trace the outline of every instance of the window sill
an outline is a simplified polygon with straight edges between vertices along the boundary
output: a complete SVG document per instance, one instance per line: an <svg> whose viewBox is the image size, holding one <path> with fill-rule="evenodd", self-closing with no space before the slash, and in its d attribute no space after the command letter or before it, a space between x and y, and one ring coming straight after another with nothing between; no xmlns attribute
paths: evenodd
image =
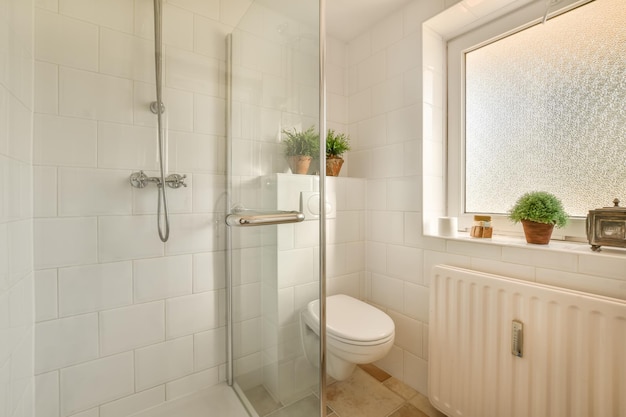
<svg viewBox="0 0 626 417"><path fill-rule="evenodd" d="M521 248L546 251L560 252L564 252L576 254L588 254L612 257L622 259L626 259L626 249L622 248L603 246L600 251L593 251L588 243L557 240L552 240L546 245L530 244L526 242L524 237L518 236L498 235L494 234L492 238L475 238L470 236L468 232L463 232L459 231L455 236L444 236L433 234L426 236L449 240L475 243L496 246Z"/></svg>

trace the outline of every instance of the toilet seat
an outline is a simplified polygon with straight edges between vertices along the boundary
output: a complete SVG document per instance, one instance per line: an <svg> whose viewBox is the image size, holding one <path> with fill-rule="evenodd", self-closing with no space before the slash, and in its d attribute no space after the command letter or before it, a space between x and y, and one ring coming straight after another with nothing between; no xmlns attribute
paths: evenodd
<svg viewBox="0 0 626 417"><path fill-rule="evenodd" d="M368 304L346 295L340 294L327 297L326 306L326 321L327 337L348 345L363 346L371 346L385 344L394 338L395 326L390 317L383 312ZM307 305L307 316L315 322L310 324L313 329L319 328L319 300L314 300Z"/></svg>

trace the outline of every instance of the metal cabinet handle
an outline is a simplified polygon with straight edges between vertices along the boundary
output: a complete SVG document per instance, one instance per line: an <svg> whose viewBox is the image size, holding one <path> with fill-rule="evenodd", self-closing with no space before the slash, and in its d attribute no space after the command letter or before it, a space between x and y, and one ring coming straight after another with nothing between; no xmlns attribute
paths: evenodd
<svg viewBox="0 0 626 417"><path fill-rule="evenodd" d="M267 211L247 210L237 210L226 216L226 225L242 227L281 224L301 222L306 218L303 213L296 211Z"/></svg>

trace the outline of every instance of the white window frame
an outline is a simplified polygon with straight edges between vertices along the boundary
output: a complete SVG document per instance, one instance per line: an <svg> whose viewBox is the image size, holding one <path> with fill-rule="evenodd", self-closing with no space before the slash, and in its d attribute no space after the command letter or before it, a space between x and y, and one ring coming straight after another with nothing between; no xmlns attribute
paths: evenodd
<svg viewBox="0 0 626 417"><path fill-rule="evenodd" d="M473 220L473 214L465 213L465 185L464 181L465 167L465 82L465 53L524 29L540 22L545 6L545 2L535 2L459 35L447 41L447 159L447 207L448 215L458 217L460 230L469 230ZM585 218L572 217L567 227L555 229L551 239L563 239L581 241L586 241ZM494 232L500 234L523 235L521 224L514 225L506 215L492 214ZM550 16L561 14L587 3L593 0L570 0L563 2L558 10L550 12Z"/></svg>

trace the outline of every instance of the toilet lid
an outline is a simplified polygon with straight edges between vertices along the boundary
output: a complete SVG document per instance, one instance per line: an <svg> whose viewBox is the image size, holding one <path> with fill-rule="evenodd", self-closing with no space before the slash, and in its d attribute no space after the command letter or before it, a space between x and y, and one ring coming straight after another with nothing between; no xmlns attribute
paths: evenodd
<svg viewBox="0 0 626 417"><path fill-rule="evenodd" d="M326 308L326 326L328 335L345 340L364 342L369 342L388 338L394 331L394 324L390 317L380 310L366 303L346 295L340 294L327 297ZM319 322L319 300L313 300L307 307L309 313Z"/></svg>

